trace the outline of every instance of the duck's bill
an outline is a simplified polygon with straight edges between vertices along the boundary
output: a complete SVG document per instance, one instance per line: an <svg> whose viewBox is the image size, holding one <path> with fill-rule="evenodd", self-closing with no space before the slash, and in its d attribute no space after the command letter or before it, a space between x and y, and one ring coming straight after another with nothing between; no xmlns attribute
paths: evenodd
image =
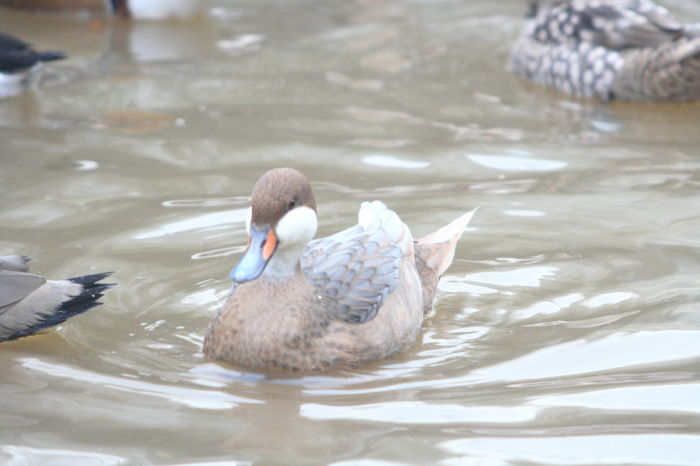
<svg viewBox="0 0 700 466"><path fill-rule="evenodd" d="M232 270L230 276L236 282L241 283L255 279L261 275L270 259L276 250L278 243L277 236L271 228L258 228L253 224L250 229L249 243L244 255L236 266Z"/></svg>

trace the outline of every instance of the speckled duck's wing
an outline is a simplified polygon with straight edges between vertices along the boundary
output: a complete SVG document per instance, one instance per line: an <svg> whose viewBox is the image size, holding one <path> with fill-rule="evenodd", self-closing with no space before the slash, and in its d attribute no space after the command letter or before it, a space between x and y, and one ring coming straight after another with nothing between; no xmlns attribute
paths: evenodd
<svg viewBox="0 0 700 466"><path fill-rule="evenodd" d="M603 1L580 0L565 2L556 2L548 8L539 7L534 24L530 32L533 39L543 43L558 44L569 42L583 42L595 46L601 46L611 50L621 50L629 48L654 46L678 38L683 34L684 26L665 9L649 0L613 0Z"/></svg>
<svg viewBox="0 0 700 466"><path fill-rule="evenodd" d="M399 282L399 270L403 256L413 253L412 239L408 228L393 211L389 210L383 203L376 201L371 203L363 203L360 210L358 225L330 236L310 242L301 259L302 270L305 276L324 297L334 304L333 309L339 319L352 323L364 323L374 318L389 294L395 289Z"/></svg>

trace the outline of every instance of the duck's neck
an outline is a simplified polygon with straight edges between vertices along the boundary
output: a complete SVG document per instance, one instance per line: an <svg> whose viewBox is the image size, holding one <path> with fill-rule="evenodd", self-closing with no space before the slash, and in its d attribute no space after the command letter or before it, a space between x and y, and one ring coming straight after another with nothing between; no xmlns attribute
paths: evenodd
<svg viewBox="0 0 700 466"><path fill-rule="evenodd" d="M276 280L283 280L291 278L300 268L300 259L308 243L315 235L318 224L317 216L314 210L304 205L287 212L274 227L280 244L263 271L263 276Z"/></svg>
<svg viewBox="0 0 700 466"><path fill-rule="evenodd" d="M268 263L262 275L266 278L277 281L286 280L294 276L300 270L300 258L304 248L303 246L299 248L278 249Z"/></svg>

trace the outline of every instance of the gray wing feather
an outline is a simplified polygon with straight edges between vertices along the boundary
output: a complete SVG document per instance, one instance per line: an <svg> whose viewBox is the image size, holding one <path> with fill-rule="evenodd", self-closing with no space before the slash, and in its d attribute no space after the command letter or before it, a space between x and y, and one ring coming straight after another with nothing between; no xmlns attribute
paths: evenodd
<svg viewBox="0 0 700 466"><path fill-rule="evenodd" d="M397 286L399 279L399 271L402 255L399 245L388 238L386 232L380 229L366 230L359 225L331 236L313 241L308 245L302 257L302 269L307 280L324 296L334 302L334 310L339 318L351 323L363 323L374 318L387 297Z"/></svg>
<svg viewBox="0 0 700 466"><path fill-rule="evenodd" d="M38 275L29 273L18 272L7 270L0 270L0 309L5 306L12 304L26 297L46 282L44 278Z"/></svg>

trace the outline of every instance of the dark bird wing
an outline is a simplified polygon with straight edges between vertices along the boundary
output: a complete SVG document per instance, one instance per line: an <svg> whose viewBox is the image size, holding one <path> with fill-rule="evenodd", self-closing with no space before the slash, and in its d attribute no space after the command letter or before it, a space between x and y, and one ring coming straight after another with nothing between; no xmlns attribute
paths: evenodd
<svg viewBox="0 0 700 466"><path fill-rule="evenodd" d="M65 58L65 54L60 51L36 51L31 48L30 44L10 35L0 33L0 72L10 73L29 68L39 62L56 60Z"/></svg>

